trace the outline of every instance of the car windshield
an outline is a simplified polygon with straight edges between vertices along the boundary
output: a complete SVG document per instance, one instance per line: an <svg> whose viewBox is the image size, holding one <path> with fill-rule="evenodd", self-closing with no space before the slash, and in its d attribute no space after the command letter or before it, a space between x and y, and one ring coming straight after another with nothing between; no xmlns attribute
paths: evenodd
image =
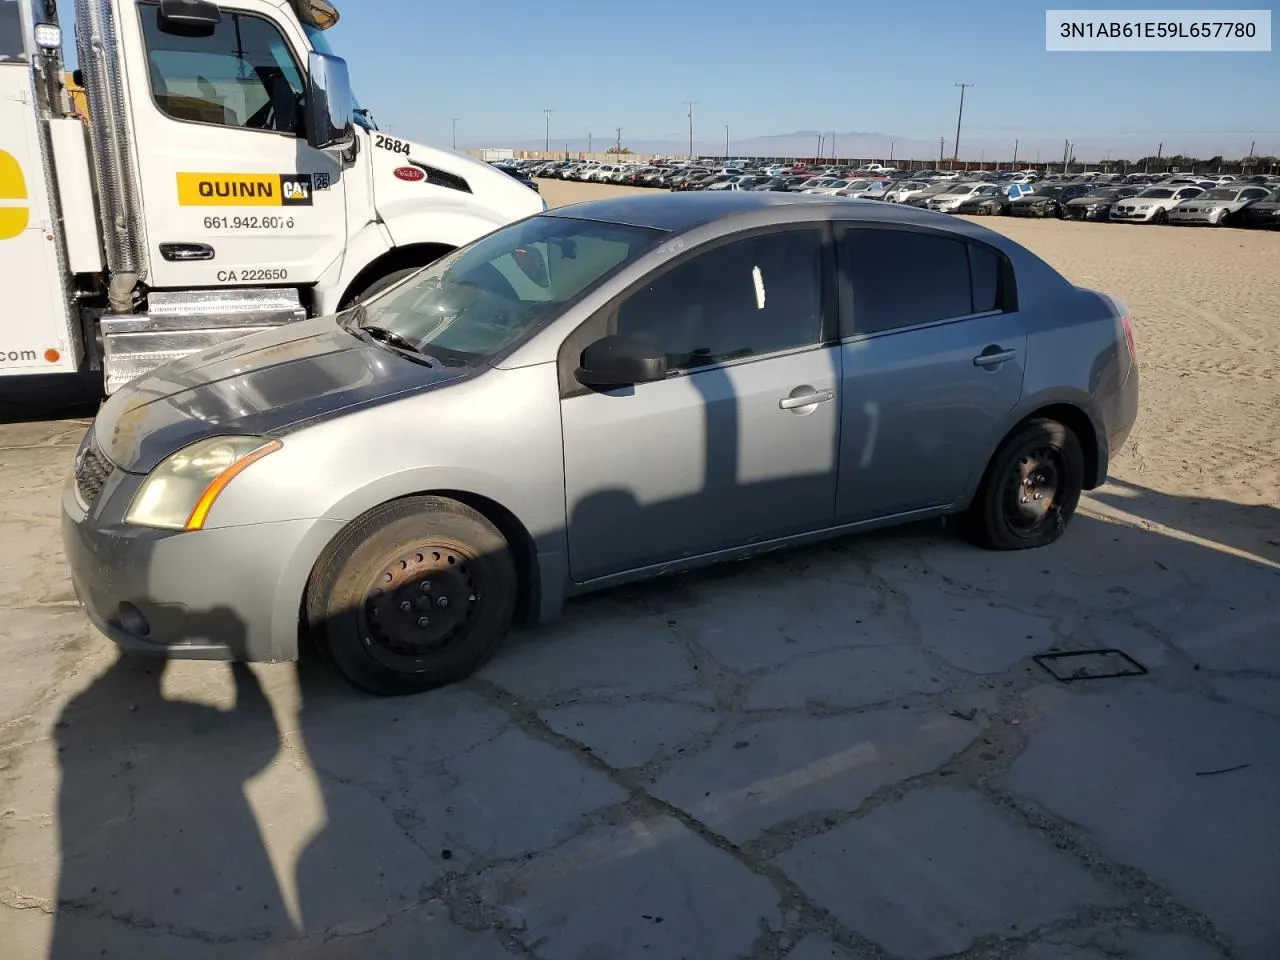
<svg viewBox="0 0 1280 960"><path fill-rule="evenodd" d="M1034 190L1033 195L1055 197L1062 192L1063 187L1059 185L1041 185Z"/></svg>
<svg viewBox="0 0 1280 960"><path fill-rule="evenodd" d="M1147 198L1160 199L1171 198L1173 195L1173 191L1165 188L1148 189L1139 195L1140 198Z"/></svg>
<svg viewBox="0 0 1280 960"><path fill-rule="evenodd" d="M951 187L944 192L954 194L967 194L973 191L975 185L968 184L964 184Z"/></svg>
<svg viewBox="0 0 1280 960"><path fill-rule="evenodd" d="M1212 189L1201 195L1198 199L1213 200L1235 200L1240 190L1234 189Z"/></svg>
<svg viewBox="0 0 1280 960"><path fill-rule="evenodd" d="M636 226L542 215L505 227L451 253L423 269L411 279L364 304L355 314L360 328L381 328L382 339L406 341L425 356L446 362L469 364L482 362L519 341L611 273L640 256L665 234L660 231Z"/></svg>

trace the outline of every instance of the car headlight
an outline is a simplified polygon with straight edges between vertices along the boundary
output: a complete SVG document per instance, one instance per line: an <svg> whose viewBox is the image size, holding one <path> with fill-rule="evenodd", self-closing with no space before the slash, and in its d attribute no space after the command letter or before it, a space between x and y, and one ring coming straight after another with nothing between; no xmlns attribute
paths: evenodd
<svg viewBox="0 0 1280 960"><path fill-rule="evenodd" d="M281 441L260 437L230 436L208 438L189 445L168 456L150 473L133 499L125 516L125 523L165 529L194 531L202 529L209 512L217 498L234 477L254 462L282 447Z"/></svg>
<svg viewBox="0 0 1280 960"><path fill-rule="evenodd" d="M1143 204L1137 206L1137 210L1142 211L1150 210L1153 206L1150 204Z"/></svg>

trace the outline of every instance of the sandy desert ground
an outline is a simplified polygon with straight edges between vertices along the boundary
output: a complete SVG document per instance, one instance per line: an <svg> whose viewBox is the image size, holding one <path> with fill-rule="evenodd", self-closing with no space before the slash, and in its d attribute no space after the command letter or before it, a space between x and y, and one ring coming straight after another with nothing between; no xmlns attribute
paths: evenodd
<svg viewBox="0 0 1280 960"><path fill-rule="evenodd" d="M557 624L518 632L475 679L424 696L384 700L357 695L308 658L250 668L124 658L86 622L68 582L59 535L59 494L88 419L9 403L0 408L0 950L2 960L250 960L505 960L1274 960L1280 953L1280 233L989 220L1081 283L1112 291L1132 307L1143 379L1141 417L1106 486L1090 494L1061 542L1030 554L989 554L966 545L938 524L911 525L572 601ZM1117 646L1144 666L1142 675L1064 683L1040 668L1036 654ZM544 196L557 205L620 189L545 182Z"/></svg>

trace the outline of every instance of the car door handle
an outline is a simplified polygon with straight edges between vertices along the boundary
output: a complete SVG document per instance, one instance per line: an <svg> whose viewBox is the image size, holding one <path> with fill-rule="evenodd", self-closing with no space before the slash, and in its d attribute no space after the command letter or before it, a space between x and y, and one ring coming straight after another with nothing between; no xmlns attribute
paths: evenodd
<svg viewBox="0 0 1280 960"><path fill-rule="evenodd" d="M973 360L975 366L987 368L993 367L1013 359L1017 356L1017 349L1002 349L993 346L987 348Z"/></svg>
<svg viewBox="0 0 1280 960"><path fill-rule="evenodd" d="M778 402L780 409L789 410L811 406L834 399L834 392L830 390L818 390L799 388L804 389L804 393L794 391L788 396L781 398Z"/></svg>

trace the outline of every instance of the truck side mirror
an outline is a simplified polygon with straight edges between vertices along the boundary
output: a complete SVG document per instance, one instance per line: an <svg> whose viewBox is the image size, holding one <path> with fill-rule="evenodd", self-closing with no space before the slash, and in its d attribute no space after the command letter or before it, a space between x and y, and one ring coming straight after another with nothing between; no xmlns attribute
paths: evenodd
<svg viewBox="0 0 1280 960"><path fill-rule="evenodd" d="M159 10L158 25L160 30L166 34L198 38L211 36L223 18L217 4L208 0L161 0Z"/></svg>
<svg viewBox="0 0 1280 960"><path fill-rule="evenodd" d="M309 55L309 68L306 97L306 132L308 144L315 149L344 153L355 142L354 121L354 106L346 61L338 57L313 51Z"/></svg>

